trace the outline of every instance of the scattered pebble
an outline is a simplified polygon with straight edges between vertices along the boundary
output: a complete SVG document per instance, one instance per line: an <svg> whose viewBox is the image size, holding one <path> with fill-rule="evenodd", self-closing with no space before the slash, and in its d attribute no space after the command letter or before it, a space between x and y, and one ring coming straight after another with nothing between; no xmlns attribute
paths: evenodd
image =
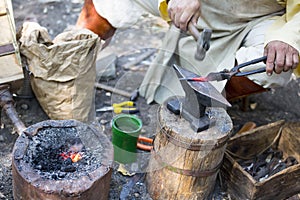
<svg viewBox="0 0 300 200"><path fill-rule="evenodd" d="M29 109L29 105L24 103L25 104L23 104L20 106L22 110L28 110Z"/></svg>
<svg viewBox="0 0 300 200"><path fill-rule="evenodd" d="M0 191L0 198L5 198L6 196L2 193Z"/></svg>
<svg viewBox="0 0 300 200"><path fill-rule="evenodd" d="M102 119L100 120L100 124L104 125L105 124L109 123L111 121Z"/></svg>
<svg viewBox="0 0 300 200"><path fill-rule="evenodd" d="M43 11L44 15L45 14L48 12L48 8L46 6Z"/></svg>
<svg viewBox="0 0 300 200"><path fill-rule="evenodd" d="M139 193L134 193L134 195L137 199L140 195Z"/></svg>
<svg viewBox="0 0 300 200"><path fill-rule="evenodd" d="M251 103L250 106L251 110L255 110L257 106L257 103Z"/></svg>

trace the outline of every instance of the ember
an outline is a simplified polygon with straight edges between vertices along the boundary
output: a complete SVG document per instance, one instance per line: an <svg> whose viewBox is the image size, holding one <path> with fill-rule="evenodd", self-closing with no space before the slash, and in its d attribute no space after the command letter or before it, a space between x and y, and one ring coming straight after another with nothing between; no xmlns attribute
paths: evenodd
<svg viewBox="0 0 300 200"><path fill-rule="evenodd" d="M64 152L60 154L61 158L62 156L64 160L68 159L69 157L72 161L73 162L77 162L82 159L83 155L82 154L84 153L76 152Z"/></svg>

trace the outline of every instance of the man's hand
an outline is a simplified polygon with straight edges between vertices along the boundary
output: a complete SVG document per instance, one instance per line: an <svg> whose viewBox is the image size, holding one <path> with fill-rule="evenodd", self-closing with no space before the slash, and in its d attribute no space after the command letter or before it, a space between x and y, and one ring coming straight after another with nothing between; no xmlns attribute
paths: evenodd
<svg viewBox="0 0 300 200"><path fill-rule="evenodd" d="M195 25L197 21L200 16L200 4L199 0L170 0L168 4L168 13L170 18L175 25L177 27L186 32L189 21Z"/></svg>
<svg viewBox="0 0 300 200"><path fill-rule="evenodd" d="M267 45L264 50L264 55L268 56L267 57L266 66L266 72L269 76L270 75L274 72L278 74L282 72L286 72L297 67L299 63L299 52L294 48L286 43L279 41L272 41L267 44Z"/></svg>

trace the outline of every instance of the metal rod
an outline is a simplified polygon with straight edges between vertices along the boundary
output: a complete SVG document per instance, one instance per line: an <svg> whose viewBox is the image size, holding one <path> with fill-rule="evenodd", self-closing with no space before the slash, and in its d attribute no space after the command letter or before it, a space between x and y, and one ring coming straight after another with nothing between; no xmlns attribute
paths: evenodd
<svg viewBox="0 0 300 200"><path fill-rule="evenodd" d="M14 127L19 135L21 135L26 128L24 124L20 119L21 118L19 118L14 106L10 103L3 105L3 108L5 111L8 117L12 122L14 126Z"/></svg>
<svg viewBox="0 0 300 200"><path fill-rule="evenodd" d="M95 83L95 87L99 89L102 89L113 93L118 94L122 96L130 98L131 96L131 94L129 92L118 89L104 84L99 83Z"/></svg>
<svg viewBox="0 0 300 200"><path fill-rule="evenodd" d="M11 94L9 90L9 86L7 85L0 85L0 105L6 113L8 117L12 122L18 134L20 135L26 128L23 122L20 120L13 104L13 99Z"/></svg>

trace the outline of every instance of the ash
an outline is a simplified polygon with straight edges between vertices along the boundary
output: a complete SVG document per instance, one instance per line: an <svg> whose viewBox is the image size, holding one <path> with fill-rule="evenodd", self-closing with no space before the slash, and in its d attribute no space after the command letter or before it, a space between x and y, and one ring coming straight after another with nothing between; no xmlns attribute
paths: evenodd
<svg viewBox="0 0 300 200"><path fill-rule="evenodd" d="M87 175L101 166L101 152L93 148L92 150L88 147L84 146L80 137L77 129L73 127L68 128L45 128L38 131L38 134L33 137L29 138L29 143L26 154L24 157L24 161L30 165L39 175L46 179L51 179L55 180L62 179L77 179L82 176L86 176ZM80 147L80 152L82 155L82 159L77 162L72 162L71 158L66 159L61 156L62 153L66 152L75 147Z"/></svg>

